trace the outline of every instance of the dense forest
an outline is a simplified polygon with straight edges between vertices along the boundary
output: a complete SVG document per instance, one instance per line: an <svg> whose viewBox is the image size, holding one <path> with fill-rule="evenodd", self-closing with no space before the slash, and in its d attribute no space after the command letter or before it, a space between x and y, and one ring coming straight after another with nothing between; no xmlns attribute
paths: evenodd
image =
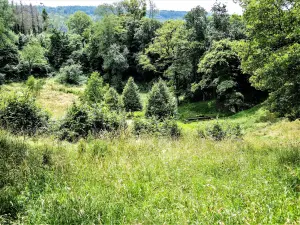
<svg viewBox="0 0 300 225"><path fill-rule="evenodd" d="M1 55L6 56L1 59L1 71L3 83L18 79L27 79L28 75L45 76L56 74L68 68L86 76L97 70L103 77L104 81L120 92L123 88L127 79L131 76L146 89L152 81L161 78L167 81L177 99L177 104L181 101L195 101L216 99L220 109L235 112L248 108L263 101L269 95L268 102L271 110L280 114L294 119L299 117L298 87L296 82L297 76L290 76L297 67L297 61L293 60L297 55L297 32L294 30L298 21L296 14L298 5L292 5L285 9L283 3L279 7L279 12L273 4L252 3L242 2L245 12L243 16L235 15L229 15L225 6L217 2L211 10L211 16L200 6L193 9L185 15L185 20L173 20L161 22L154 18L157 12L153 2L149 11L150 18L146 17L146 1L126 1L114 4L107 4L101 5L94 11L100 18L94 22L86 13L79 11L70 16L66 23L68 30L62 30L50 23L49 17L45 8L40 14L36 7L12 4L2 0L2 12ZM269 20L263 19L265 10L270 8L268 15L277 17Z"/></svg>
<svg viewBox="0 0 300 225"><path fill-rule="evenodd" d="M200 4L188 12L160 11L153 0L125 0L110 4L101 4L97 7L82 6L52 7L29 5L14 1L0 0L0 224L300 224L300 145L299 141L300 115L300 0L235 0L243 9L243 15L229 14L226 5L216 1L208 13Z"/></svg>

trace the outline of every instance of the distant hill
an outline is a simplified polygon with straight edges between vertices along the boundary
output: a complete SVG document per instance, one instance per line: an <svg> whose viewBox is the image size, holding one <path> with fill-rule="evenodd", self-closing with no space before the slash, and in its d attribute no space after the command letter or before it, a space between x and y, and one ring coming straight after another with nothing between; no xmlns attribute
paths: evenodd
<svg viewBox="0 0 300 225"><path fill-rule="evenodd" d="M46 6L45 8L49 14L58 14L64 16L68 16L76 12L77 11L82 11L91 16L94 16L94 11L95 13L96 6L66 6L48 7ZM161 10L157 16L156 15L156 19L163 21L171 19L183 19L184 17L187 13L186 11L181 11L165 10ZM40 7L40 10L42 10L42 7Z"/></svg>

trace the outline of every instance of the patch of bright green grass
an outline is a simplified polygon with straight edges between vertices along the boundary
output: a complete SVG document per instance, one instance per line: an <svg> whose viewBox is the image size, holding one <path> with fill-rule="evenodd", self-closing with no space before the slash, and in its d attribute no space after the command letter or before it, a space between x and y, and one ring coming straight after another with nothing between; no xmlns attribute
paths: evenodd
<svg viewBox="0 0 300 225"><path fill-rule="evenodd" d="M187 103L186 103L178 107L178 111L180 120L185 120L190 118L194 118L198 116L204 116L217 117L221 117L225 115L224 113L220 113L216 108L216 106L215 101L207 101L203 102Z"/></svg>
<svg viewBox="0 0 300 225"><path fill-rule="evenodd" d="M50 79L45 79L45 84L39 95L37 97L37 102L44 110L48 111L53 118L58 119L64 116L67 111L68 107L71 107L72 103L77 101L79 97L84 91L84 86L67 86L56 83L53 78L48 78ZM15 82L17 83L12 83L5 85L1 86L1 95L5 96L10 94L13 92L22 93L26 90L26 86L24 82Z"/></svg>

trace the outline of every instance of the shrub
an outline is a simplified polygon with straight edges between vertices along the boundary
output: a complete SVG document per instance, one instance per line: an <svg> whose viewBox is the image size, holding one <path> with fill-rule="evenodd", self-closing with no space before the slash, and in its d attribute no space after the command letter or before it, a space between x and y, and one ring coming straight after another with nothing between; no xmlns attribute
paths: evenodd
<svg viewBox="0 0 300 225"><path fill-rule="evenodd" d="M177 123L175 120L165 120L163 123L163 128L165 129L165 133L169 136L174 137L172 138L176 138L180 137L182 132Z"/></svg>
<svg viewBox="0 0 300 225"><path fill-rule="evenodd" d="M78 105L74 103L72 107L68 111L66 116L61 122L58 133L61 140L75 141L81 138L86 138L90 134L97 134L103 132L110 132L117 131L126 127L126 122L123 116L113 112L109 113L110 112L105 112L103 108L99 105L93 105L93 107L86 105Z"/></svg>
<svg viewBox="0 0 300 225"><path fill-rule="evenodd" d="M32 76L30 76L27 81L26 84L27 87L31 94L33 94L33 96L38 96L43 87L45 83L45 80L37 80Z"/></svg>
<svg viewBox="0 0 300 225"><path fill-rule="evenodd" d="M211 128L209 128L207 133L212 139L216 141L220 141L226 138L226 133L223 129L220 124L216 123L218 124L214 124Z"/></svg>
<svg viewBox="0 0 300 225"><path fill-rule="evenodd" d="M256 122L261 122L263 123L268 122L273 123L277 121L278 119L278 114L270 112L271 111L266 111L266 113L258 118Z"/></svg>
<svg viewBox="0 0 300 225"><path fill-rule="evenodd" d="M154 84L151 91L149 95L148 102L146 108L146 116L149 117L155 116L159 119L163 119L171 117L175 115L177 110L177 106L174 98L171 94L166 84L161 79L158 83Z"/></svg>
<svg viewBox="0 0 300 225"><path fill-rule="evenodd" d="M108 106L110 110L114 110L116 111L120 110L121 106L120 101L120 97L116 90L114 88L110 88L107 92L104 97L104 101L107 106Z"/></svg>
<svg viewBox="0 0 300 225"><path fill-rule="evenodd" d="M127 112L141 111L142 109L142 105L139 93L138 87L134 82L133 78L131 77L130 77L123 91L122 98L122 102L124 107Z"/></svg>
<svg viewBox="0 0 300 225"><path fill-rule="evenodd" d="M152 119L136 119L134 120L133 131L135 135L143 135L141 134L155 135L168 136L176 138L180 136L181 134L181 130L178 126L176 121L172 120L166 120L162 122L154 118L150 118Z"/></svg>
<svg viewBox="0 0 300 225"><path fill-rule="evenodd" d="M218 123L211 125L204 128L199 128L197 131L199 137L202 138L210 138L216 141L221 141L227 138L238 139L242 137L243 135L241 127L239 124L235 125L230 125L225 126Z"/></svg>
<svg viewBox="0 0 300 225"><path fill-rule="evenodd" d="M39 130L46 129L48 125L49 116L38 107L35 102L35 99L30 97L28 98L24 96L14 96L8 98L4 103L4 104L0 110L0 124L3 128L8 129L14 133L23 133L29 135L33 135Z"/></svg>
<svg viewBox="0 0 300 225"><path fill-rule="evenodd" d="M89 103L99 103L103 101L104 99L105 92L107 91L108 87L107 85L104 85L103 79L98 72L93 72L88 80L86 89L85 90L84 95L84 99Z"/></svg>
<svg viewBox="0 0 300 225"><path fill-rule="evenodd" d="M65 117L61 122L58 133L59 133L59 138L63 140L74 141L81 137L87 137L92 128L92 125L89 114L89 110L88 106L82 104L78 106L75 102L69 109Z"/></svg>
<svg viewBox="0 0 300 225"><path fill-rule="evenodd" d="M83 74L82 70L81 65L77 64L73 64L75 65L69 65L62 67L59 71L58 79L59 83L65 84L69 84L78 85L83 82Z"/></svg>
<svg viewBox="0 0 300 225"><path fill-rule="evenodd" d="M98 105L99 106L94 106L92 111L91 120L93 128L93 133L100 133L104 131L112 132L113 131L117 131L126 127L126 121L124 116L116 113L117 112L107 112L102 108Z"/></svg>

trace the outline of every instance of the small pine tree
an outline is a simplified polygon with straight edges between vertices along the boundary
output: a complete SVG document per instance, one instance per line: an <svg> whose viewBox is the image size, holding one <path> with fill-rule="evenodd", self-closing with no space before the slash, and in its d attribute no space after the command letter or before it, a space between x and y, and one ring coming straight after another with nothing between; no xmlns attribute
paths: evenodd
<svg viewBox="0 0 300 225"><path fill-rule="evenodd" d="M116 111L120 109L120 100L119 95L115 89L111 87L106 94L105 93L104 100L105 104L109 107L110 110L116 110Z"/></svg>
<svg viewBox="0 0 300 225"><path fill-rule="evenodd" d="M177 110L177 105L175 100L164 81L160 80L158 83L154 84L151 91L149 95L148 102L146 108L146 116L149 117L153 117L153 116L159 119L163 119L174 116L176 114Z"/></svg>
<svg viewBox="0 0 300 225"><path fill-rule="evenodd" d="M103 79L98 72L93 72L87 82L87 85L84 94L84 99L89 103L99 103L103 101L104 99L105 92L107 91L108 87L109 86L105 85Z"/></svg>
<svg viewBox="0 0 300 225"><path fill-rule="evenodd" d="M122 98L123 105L126 111L128 112L141 111L142 109L142 105L139 93L138 86L134 83L134 79L131 77L130 77L123 91Z"/></svg>

